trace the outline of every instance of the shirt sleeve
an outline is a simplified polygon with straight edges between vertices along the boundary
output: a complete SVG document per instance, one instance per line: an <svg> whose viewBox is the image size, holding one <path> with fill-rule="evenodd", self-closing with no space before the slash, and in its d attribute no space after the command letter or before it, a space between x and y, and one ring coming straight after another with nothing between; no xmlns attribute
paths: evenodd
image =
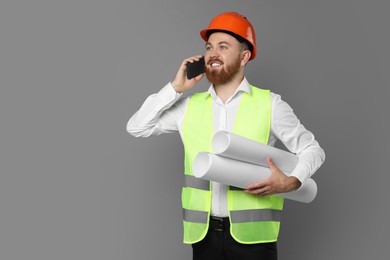
<svg viewBox="0 0 390 260"><path fill-rule="evenodd" d="M145 137L178 131L178 123L183 116L185 111L186 99L181 99L182 94L177 93L172 86L171 83L169 83L157 93L150 95L144 102L141 107L130 119L127 124L127 131L132 135L136 137Z"/></svg>
<svg viewBox="0 0 390 260"><path fill-rule="evenodd" d="M296 167L290 175L299 179L301 183L313 175L320 166L321 166L325 159L325 155L324 151L316 140L312 132L308 131L301 123L293 111L293 110L286 102L281 99L280 95L272 93L272 107L271 128L274 134L291 152L296 154L299 159Z"/></svg>

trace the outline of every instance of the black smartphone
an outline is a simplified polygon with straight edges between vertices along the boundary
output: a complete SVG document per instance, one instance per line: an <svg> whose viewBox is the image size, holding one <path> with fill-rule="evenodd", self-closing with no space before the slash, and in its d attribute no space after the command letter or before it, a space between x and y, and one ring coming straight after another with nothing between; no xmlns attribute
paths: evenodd
<svg viewBox="0 0 390 260"><path fill-rule="evenodd" d="M204 57L203 57L197 61L190 63L192 62L188 62L187 65L187 78L190 79L191 79L205 72L205 64Z"/></svg>

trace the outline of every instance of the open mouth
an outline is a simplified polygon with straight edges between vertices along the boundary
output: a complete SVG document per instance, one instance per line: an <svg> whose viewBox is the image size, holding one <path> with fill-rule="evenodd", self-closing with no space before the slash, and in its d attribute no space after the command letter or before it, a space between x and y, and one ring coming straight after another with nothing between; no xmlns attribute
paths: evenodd
<svg viewBox="0 0 390 260"><path fill-rule="evenodd" d="M208 65L212 67L210 68L218 68L222 66L223 64L224 63L218 60L212 60L208 62Z"/></svg>

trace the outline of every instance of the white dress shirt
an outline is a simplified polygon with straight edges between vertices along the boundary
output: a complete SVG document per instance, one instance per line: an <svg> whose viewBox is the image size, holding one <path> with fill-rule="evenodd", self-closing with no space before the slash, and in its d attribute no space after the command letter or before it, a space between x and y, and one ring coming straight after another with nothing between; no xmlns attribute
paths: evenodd
<svg viewBox="0 0 390 260"><path fill-rule="evenodd" d="M268 144L273 146L278 139L293 153L299 157L298 163L291 175L297 178L302 182L313 175L315 171L319 168L325 159L325 154L323 150L315 139L313 134L302 125L290 106L278 95L271 92L271 130ZM168 84L157 93L149 96L138 111L129 120L127 126L127 131L135 137L145 137L178 131L182 138L182 126L187 105L190 97L180 98L183 94L177 94L170 82ZM245 77L234 94L224 104L216 94L212 85L208 90L212 98L213 122L213 127L214 131L225 130L231 132L233 128L236 115L243 92L250 92L250 85ZM227 200L227 194L228 186L214 182L212 184L212 206L211 213L213 216L228 217Z"/></svg>

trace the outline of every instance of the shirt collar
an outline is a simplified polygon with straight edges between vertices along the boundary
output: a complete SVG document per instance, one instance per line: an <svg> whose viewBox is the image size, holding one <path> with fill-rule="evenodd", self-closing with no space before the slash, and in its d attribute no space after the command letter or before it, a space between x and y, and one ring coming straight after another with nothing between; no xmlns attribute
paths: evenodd
<svg viewBox="0 0 390 260"><path fill-rule="evenodd" d="M245 76L244 78L238 87L235 92L232 96L231 98L235 96L238 92L245 92L249 94L250 96L251 92L250 85ZM217 95L213 86L214 85L211 85L208 90L208 92L214 100L215 99L217 98Z"/></svg>

